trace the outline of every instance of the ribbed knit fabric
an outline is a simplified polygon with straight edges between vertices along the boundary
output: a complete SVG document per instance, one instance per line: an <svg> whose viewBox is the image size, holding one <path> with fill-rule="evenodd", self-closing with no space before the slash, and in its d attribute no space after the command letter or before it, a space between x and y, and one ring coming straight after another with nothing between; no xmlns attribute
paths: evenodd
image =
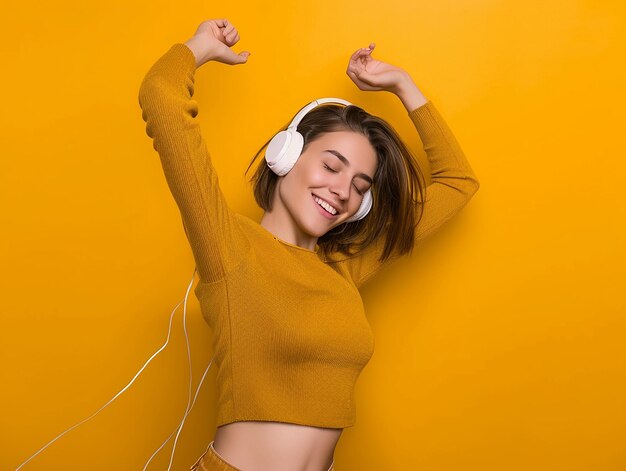
<svg viewBox="0 0 626 471"><path fill-rule="evenodd" d="M192 98L194 91L195 57L184 43L176 43L149 70L141 84L138 97L146 130L160 158L166 180L181 214L200 278L195 290L203 316L212 330L218 388L218 426L237 421L275 421L322 427L343 428L355 425L354 388L359 375L373 354L374 340L358 289L382 267L378 260L384 240L351 257L339 256L332 263L324 259L319 249L309 250L279 239L257 222L231 210L222 192L197 119L198 105ZM419 134L431 166L432 183L427 189L422 219L416 231L418 241L432 233L461 209L478 189L479 183L454 136L432 103L428 102L408 113Z"/></svg>

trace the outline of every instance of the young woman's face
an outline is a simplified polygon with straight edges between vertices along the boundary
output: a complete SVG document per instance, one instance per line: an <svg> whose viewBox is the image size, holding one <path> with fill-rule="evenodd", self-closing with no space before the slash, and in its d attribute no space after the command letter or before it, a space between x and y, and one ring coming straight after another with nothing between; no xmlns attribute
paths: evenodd
<svg viewBox="0 0 626 471"><path fill-rule="evenodd" d="M365 192L369 189L377 167L377 158L376 151L364 135L351 131L338 131L323 134L310 143L289 173L283 177L278 187L279 198L301 230L313 236L320 237L352 216L359 208ZM326 202L320 205L320 199ZM328 208L327 203L333 208Z"/></svg>

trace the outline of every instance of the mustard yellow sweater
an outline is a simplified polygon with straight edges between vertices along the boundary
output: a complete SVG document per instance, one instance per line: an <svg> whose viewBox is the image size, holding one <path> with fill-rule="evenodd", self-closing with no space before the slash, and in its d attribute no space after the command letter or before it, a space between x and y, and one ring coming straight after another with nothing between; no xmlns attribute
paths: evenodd
<svg viewBox="0 0 626 471"><path fill-rule="evenodd" d="M167 183L179 208L200 278L195 290L203 316L212 330L218 388L218 426L237 421L277 421L321 427L343 428L355 425L354 388L359 375L373 354L374 337L365 315L358 288L382 268L377 260L383 247L383 240L353 257L340 256L332 263L325 261L318 248L309 250L279 239L254 220L232 211L224 197L198 122L198 104L192 98L194 90L195 59L190 49L183 43L176 43L155 62L142 81L138 96L146 131L159 155ZM432 183L427 190L423 216L415 237L421 239L432 233L461 209L478 189L479 183L454 136L432 103L428 102L408 114L420 136L432 169Z"/></svg>

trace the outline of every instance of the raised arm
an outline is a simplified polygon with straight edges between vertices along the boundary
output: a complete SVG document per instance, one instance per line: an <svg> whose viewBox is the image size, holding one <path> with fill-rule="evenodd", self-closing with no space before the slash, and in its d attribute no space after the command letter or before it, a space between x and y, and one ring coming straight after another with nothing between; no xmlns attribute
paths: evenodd
<svg viewBox="0 0 626 471"><path fill-rule="evenodd" d="M424 104L408 113L419 134L431 168L431 183L426 189L422 216L415 230L415 243L429 236L461 210L470 200L479 188L479 182L454 135L432 102L429 100ZM356 285L360 286L375 275L383 265L378 260L383 248L384 241L382 237L359 256L346 260ZM386 261L393 261L395 257Z"/></svg>
<svg viewBox="0 0 626 471"><path fill-rule="evenodd" d="M431 175L431 183L426 189L420 221L415 230L415 244L433 233L462 209L469 201L479 188L479 182L457 140L442 116L432 102L423 96L408 74L394 66L376 61L372 67L353 68L351 78L364 90L378 90L383 89L394 92L403 103L420 137L430 165ZM384 236L371 246L355 256L342 261L358 287L373 277L384 266L378 261L384 246ZM368 57L365 64L370 64L371 46L369 51L361 52ZM397 258L393 255L385 264Z"/></svg>
<svg viewBox="0 0 626 471"><path fill-rule="evenodd" d="M450 219L466 205L479 188L479 181L456 138L438 110L430 100L413 109L414 97L422 95L412 82L407 82L407 89L399 94L420 137L430 165L431 175L431 183L426 189L425 200L422 217L416 229L415 238L416 243L429 235Z"/></svg>
<svg viewBox="0 0 626 471"><path fill-rule="evenodd" d="M194 92L194 77L196 66L204 59L199 59L186 44L176 43L148 70L141 84L138 97L143 119L146 123L146 134L153 139L153 147L158 153L167 183L179 209L186 234L192 250L200 279L204 282L219 281L234 269L248 250L249 242L240 228L236 215L232 212L221 191L218 179L199 126L197 101L191 99Z"/></svg>

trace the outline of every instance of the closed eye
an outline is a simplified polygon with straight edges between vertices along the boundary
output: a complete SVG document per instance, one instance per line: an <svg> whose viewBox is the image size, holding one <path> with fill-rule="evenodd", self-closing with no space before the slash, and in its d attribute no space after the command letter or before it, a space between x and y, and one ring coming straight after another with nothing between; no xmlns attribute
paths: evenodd
<svg viewBox="0 0 626 471"><path fill-rule="evenodd" d="M333 173L337 173L338 171L334 169L333 169L326 164L324 162L324 168L328 170ZM353 185L359 195L363 195L365 193L359 189L356 185Z"/></svg>

